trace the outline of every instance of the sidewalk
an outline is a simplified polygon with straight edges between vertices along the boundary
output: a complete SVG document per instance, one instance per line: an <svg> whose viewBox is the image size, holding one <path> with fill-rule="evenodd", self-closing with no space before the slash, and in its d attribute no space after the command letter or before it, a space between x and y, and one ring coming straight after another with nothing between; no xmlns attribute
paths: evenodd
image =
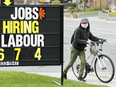
<svg viewBox="0 0 116 87"><path fill-rule="evenodd" d="M91 84L100 85L105 85L111 87L116 87L116 75L114 78L110 83L103 83L100 81L98 79L94 73L91 73L88 75L87 76L85 79L87 84ZM54 72L56 73L48 72L49 73L43 72L37 72L39 73L35 72L26 72L29 73L34 73L38 74L43 75L54 77L61 78L61 73L59 72L60 73ZM69 79L73 80L78 81L76 77L74 76L73 72L68 72L68 79Z"/></svg>

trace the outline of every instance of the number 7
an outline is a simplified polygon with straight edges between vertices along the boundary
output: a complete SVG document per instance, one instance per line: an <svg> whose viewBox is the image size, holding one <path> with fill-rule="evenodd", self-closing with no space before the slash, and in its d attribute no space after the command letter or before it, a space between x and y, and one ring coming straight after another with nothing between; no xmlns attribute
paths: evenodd
<svg viewBox="0 0 116 87"><path fill-rule="evenodd" d="M18 51L16 57L17 62L19 60L19 56L20 54L21 48L14 48L15 51Z"/></svg>

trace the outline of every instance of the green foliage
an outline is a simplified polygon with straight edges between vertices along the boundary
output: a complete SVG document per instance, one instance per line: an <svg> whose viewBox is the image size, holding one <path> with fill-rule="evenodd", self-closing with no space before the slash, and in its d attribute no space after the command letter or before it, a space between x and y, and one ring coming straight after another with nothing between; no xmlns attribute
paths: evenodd
<svg viewBox="0 0 116 87"><path fill-rule="evenodd" d="M69 11L73 9L72 7L69 7L67 8Z"/></svg>
<svg viewBox="0 0 116 87"><path fill-rule="evenodd" d="M51 2L55 0L50 0L50 3L53 3Z"/></svg>
<svg viewBox="0 0 116 87"><path fill-rule="evenodd" d="M23 4L26 5L30 5L27 3Z"/></svg>
<svg viewBox="0 0 116 87"><path fill-rule="evenodd" d="M79 8L78 7L78 12L83 11L83 9Z"/></svg>
<svg viewBox="0 0 116 87"><path fill-rule="evenodd" d="M110 12L109 15L111 16L115 16L116 18L116 11L114 12Z"/></svg>
<svg viewBox="0 0 116 87"><path fill-rule="evenodd" d="M11 72L7 71L0 71L0 87L61 87L61 86L56 84L51 80L53 80L59 83L61 82L61 79L60 78L56 78L48 76L46 76L35 74L31 74L22 72L18 72L10 71ZM90 85L85 83L69 80L64 80L64 86L67 87L73 87L75 83L75 87L106 87L108 86L96 85Z"/></svg>
<svg viewBox="0 0 116 87"><path fill-rule="evenodd" d="M72 7L76 7L76 3L70 3Z"/></svg>
<svg viewBox="0 0 116 87"><path fill-rule="evenodd" d="M80 0L79 4L82 4L82 0Z"/></svg>
<svg viewBox="0 0 116 87"><path fill-rule="evenodd" d="M108 6L103 9L108 10L109 10L109 6Z"/></svg>
<svg viewBox="0 0 116 87"><path fill-rule="evenodd" d="M90 14L99 13L100 10L96 10L92 11L88 10L87 11L83 12L85 11L80 11L77 13L82 14Z"/></svg>
<svg viewBox="0 0 116 87"><path fill-rule="evenodd" d="M108 13L110 11L103 9L102 10L103 13Z"/></svg>
<svg viewBox="0 0 116 87"><path fill-rule="evenodd" d="M116 11L115 11L110 12L116 14Z"/></svg>
<svg viewBox="0 0 116 87"><path fill-rule="evenodd" d="M56 0L52 1L52 4L60 4L60 1L59 0Z"/></svg>
<svg viewBox="0 0 116 87"><path fill-rule="evenodd" d="M72 9L71 12L72 13L76 12L76 9Z"/></svg>

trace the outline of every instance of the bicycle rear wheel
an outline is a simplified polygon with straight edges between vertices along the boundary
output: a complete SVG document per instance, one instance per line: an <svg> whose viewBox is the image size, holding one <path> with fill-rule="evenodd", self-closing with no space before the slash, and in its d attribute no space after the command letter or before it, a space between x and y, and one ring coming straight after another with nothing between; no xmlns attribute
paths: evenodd
<svg viewBox="0 0 116 87"><path fill-rule="evenodd" d="M95 61L94 67L96 75L101 82L106 83L110 82L113 78L115 73L115 70L114 65L112 61L108 56L104 55L100 55L98 60L97 58Z"/></svg>
<svg viewBox="0 0 116 87"><path fill-rule="evenodd" d="M79 57L78 56L74 63L72 67L72 70L77 79L79 78L79 74L81 62ZM84 72L82 78L84 79L87 75L87 73L85 69L84 68Z"/></svg>

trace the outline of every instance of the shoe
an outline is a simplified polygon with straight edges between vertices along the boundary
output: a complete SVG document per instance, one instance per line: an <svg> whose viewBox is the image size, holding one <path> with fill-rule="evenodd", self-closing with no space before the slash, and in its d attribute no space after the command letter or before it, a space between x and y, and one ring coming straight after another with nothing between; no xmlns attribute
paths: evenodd
<svg viewBox="0 0 116 87"><path fill-rule="evenodd" d="M78 80L84 82L86 82L86 80L85 80L81 77L79 77Z"/></svg>
<svg viewBox="0 0 116 87"><path fill-rule="evenodd" d="M63 74L64 79L67 79L67 74Z"/></svg>
<svg viewBox="0 0 116 87"><path fill-rule="evenodd" d="M94 72L93 68L87 63L86 64L86 68L85 66L87 73Z"/></svg>

